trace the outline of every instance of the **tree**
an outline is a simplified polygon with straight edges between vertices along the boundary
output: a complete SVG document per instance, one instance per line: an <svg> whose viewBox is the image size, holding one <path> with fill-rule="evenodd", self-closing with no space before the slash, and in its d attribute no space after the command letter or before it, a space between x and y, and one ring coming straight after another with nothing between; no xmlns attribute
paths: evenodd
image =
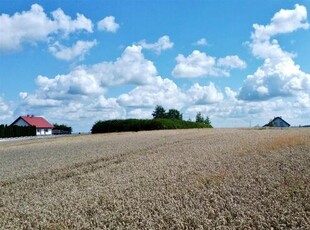
<svg viewBox="0 0 310 230"><path fill-rule="evenodd" d="M211 126L211 122L209 117L207 116L204 122L206 124Z"/></svg>
<svg viewBox="0 0 310 230"><path fill-rule="evenodd" d="M66 126L68 125L62 124L59 125L57 123L53 124L54 128L52 129L57 130L63 131L63 134L71 134L72 132L72 127Z"/></svg>
<svg viewBox="0 0 310 230"><path fill-rule="evenodd" d="M157 105L155 108L155 109L152 114L153 118L153 119L162 118L167 118L166 112L164 108L160 105Z"/></svg>
<svg viewBox="0 0 310 230"><path fill-rule="evenodd" d="M209 117L207 115L205 119L201 112L198 112L196 116L196 122L199 123L203 123L208 125L211 126L211 122Z"/></svg>
<svg viewBox="0 0 310 230"><path fill-rule="evenodd" d="M169 109L168 114L167 112L166 117L169 119L173 119L182 120L182 115L178 110L174 109Z"/></svg>
<svg viewBox="0 0 310 230"><path fill-rule="evenodd" d="M201 112L198 112L196 115L196 122L199 123L204 123L205 121L205 120Z"/></svg>

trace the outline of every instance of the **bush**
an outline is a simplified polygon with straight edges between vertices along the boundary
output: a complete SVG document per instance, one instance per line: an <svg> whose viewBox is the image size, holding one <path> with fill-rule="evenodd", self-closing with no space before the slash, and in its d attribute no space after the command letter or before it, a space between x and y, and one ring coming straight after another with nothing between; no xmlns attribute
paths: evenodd
<svg viewBox="0 0 310 230"><path fill-rule="evenodd" d="M34 126L19 126L13 125L15 126L0 125L0 138L18 137L25 136L36 136L36 127Z"/></svg>
<svg viewBox="0 0 310 230"><path fill-rule="evenodd" d="M64 124L60 124L60 125L56 123L52 125L54 126L52 132L54 135L67 134L71 134L72 132L72 127L68 126Z"/></svg>
<svg viewBox="0 0 310 230"><path fill-rule="evenodd" d="M174 119L165 119L159 118L161 119L155 119L151 120L147 119L135 119L119 120L115 120L99 121L94 124L91 130L92 133L104 133L117 132L134 131L151 130L174 129L178 129L201 128L212 128L212 126L203 123L199 123Z"/></svg>

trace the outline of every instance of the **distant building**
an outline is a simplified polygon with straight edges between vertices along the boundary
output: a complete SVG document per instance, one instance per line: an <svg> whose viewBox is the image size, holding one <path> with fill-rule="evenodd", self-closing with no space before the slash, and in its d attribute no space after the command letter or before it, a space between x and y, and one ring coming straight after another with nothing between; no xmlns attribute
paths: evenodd
<svg viewBox="0 0 310 230"><path fill-rule="evenodd" d="M267 124L263 126L266 127L290 127L290 124L286 122L286 121L281 118L283 117L276 117Z"/></svg>
<svg viewBox="0 0 310 230"><path fill-rule="evenodd" d="M46 119L42 117L37 117L32 115L29 115L25 116L21 116L16 119L11 125L24 126L35 126L36 128L36 135L52 135L52 133L53 125L49 123Z"/></svg>

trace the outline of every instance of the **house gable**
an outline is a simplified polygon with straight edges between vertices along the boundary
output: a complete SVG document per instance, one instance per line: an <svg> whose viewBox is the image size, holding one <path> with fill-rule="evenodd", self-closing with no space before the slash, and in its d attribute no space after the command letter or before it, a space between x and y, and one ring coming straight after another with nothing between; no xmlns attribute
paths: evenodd
<svg viewBox="0 0 310 230"><path fill-rule="evenodd" d="M269 124L264 125L264 127L290 127L290 124L286 122L286 121L281 118L283 117L275 117L273 120L268 123Z"/></svg>
<svg viewBox="0 0 310 230"><path fill-rule="evenodd" d="M11 125L24 126L30 126L30 124L28 123L20 117L18 119L14 121Z"/></svg>

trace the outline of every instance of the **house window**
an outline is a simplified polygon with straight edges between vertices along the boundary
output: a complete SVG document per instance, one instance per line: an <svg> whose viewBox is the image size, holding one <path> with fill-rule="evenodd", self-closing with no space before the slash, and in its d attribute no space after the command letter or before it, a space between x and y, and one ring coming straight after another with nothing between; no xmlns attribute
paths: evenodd
<svg viewBox="0 0 310 230"><path fill-rule="evenodd" d="M45 129L44 132L47 133L48 131L48 129Z"/></svg>

